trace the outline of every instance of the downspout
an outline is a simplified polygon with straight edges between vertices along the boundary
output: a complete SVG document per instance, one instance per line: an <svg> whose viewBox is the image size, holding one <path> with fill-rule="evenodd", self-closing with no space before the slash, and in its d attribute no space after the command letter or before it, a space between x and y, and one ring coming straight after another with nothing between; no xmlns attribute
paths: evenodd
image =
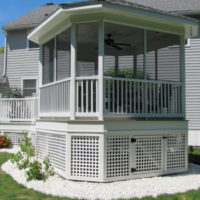
<svg viewBox="0 0 200 200"><path fill-rule="evenodd" d="M4 70L2 76L2 77L6 77L7 67L7 33L8 32L4 31L5 38L5 42L4 53Z"/></svg>

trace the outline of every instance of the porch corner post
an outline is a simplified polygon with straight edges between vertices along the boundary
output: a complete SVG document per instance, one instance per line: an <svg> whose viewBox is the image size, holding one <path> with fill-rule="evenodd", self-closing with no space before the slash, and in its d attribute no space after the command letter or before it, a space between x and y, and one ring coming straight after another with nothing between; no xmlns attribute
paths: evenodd
<svg viewBox="0 0 200 200"><path fill-rule="evenodd" d="M181 110L185 120L186 118L186 93L185 89L186 91L185 78L185 39L184 35L181 35L180 40L180 69L181 67L180 72L181 72L180 77L182 85L181 88L181 102L182 100L181 106Z"/></svg>
<svg viewBox="0 0 200 200"><path fill-rule="evenodd" d="M104 24L103 20L99 22L99 26L98 43L98 70L99 92L99 115L98 119L101 120L103 120L104 110L104 82L103 77L104 69Z"/></svg>
<svg viewBox="0 0 200 200"><path fill-rule="evenodd" d="M75 120L75 89L75 85L76 69L76 61L77 39L77 25L73 23L72 22L71 31L71 72L70 89L70 118L71 120Z"/></svg>
<svg viewBox="0 0 200 200"><path fill-rule="evenodd" d="M38 117L40 113L40 101L41 97L40 99L41 93L41 89L40 89L43 84L43 45L39 45L39 73L38 88L39 88L38 91L38 98L39 96L38 103Z"/></svg>
<svg viewBox="0 0 200 200"><path fill-rule="evenodd" d="M144 33L144 51L143 64L143 68L144 80L145 80L147 79L146 74L146 61L147 45L147 32L145 28ZM144 112L147 113L147 102L148 104L147 99L147 84L145 81L144 86L144 100L143 98L144 102Z"/></svg>

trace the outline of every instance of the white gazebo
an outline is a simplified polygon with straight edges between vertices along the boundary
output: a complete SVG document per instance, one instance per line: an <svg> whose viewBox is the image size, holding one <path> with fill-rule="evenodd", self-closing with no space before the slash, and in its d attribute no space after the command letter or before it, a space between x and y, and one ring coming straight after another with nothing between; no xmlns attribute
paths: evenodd
<svg viewBox="0 0 200 200"><path fill-rule="evenodd" d="M187 171L187 122L185 118L185 77L184 46L186 38L193 36L197 33L197 23L193 20L124 2L117 3L113 1L99 1L97 2L83 2L65 5L29 34L29 39L40 44L40 76L39 119L36 124L37 135L36 144L37 155L41 158L48 155L53 165L58 173L68 179L94 181L102 182L182 172Z"/></svg>

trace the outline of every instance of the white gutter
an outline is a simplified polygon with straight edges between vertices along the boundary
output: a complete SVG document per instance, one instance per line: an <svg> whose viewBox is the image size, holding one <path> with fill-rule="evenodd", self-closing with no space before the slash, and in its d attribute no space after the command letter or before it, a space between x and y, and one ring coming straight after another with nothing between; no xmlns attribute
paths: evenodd
<svg viewBox="0 0 200 200"><path fill-rule="evenodd" d="M97 5L93 5L77 7L73 8L65 9L61 8L57 11L44 22L35 29L28 35L28 39L31 40L32 40L37 32L41 29L48 25L48 23L52 21L53 19L59 15L64 14L66 14L63 16L67 16L65 15L68 14L79 11L86 11L86 12L90 10L100 9L103 8L103 5L101 4Z"/></svg>
<svg viewBox="0 0 200 200"><path fill-rule="evenodd" d="M33 35L40 29L42 28L50 21L62 12L64 10L61 8L52 15L43 23L40 25L35 29L28 35L28 39L30 40Z"/></svg>
<svg viewBox="0 0 200 200"><path fill-rule="evenodd" d="M4 31L5 39L4 53L4 70L2 76L5 77L6 76L7 68L7 32Z"/></svg>

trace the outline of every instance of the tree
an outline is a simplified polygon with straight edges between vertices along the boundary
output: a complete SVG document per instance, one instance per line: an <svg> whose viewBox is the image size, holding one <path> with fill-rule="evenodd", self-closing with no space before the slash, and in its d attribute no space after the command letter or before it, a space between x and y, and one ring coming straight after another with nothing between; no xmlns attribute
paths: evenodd
<svg viewBox="0 0 200 200"><path fill-rule="evenodd" d="M4 52L4 47L0 47L0 54L3 54Z"/></svg>

